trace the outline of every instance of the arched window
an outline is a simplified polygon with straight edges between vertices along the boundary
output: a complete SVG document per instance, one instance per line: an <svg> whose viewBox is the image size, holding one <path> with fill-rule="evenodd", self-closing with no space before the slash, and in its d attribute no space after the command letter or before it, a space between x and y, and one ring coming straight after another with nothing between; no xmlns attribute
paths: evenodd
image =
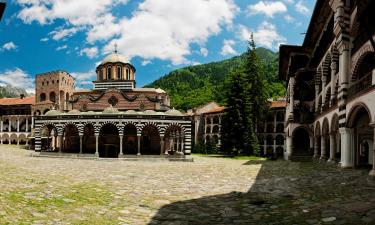
<svg viewBox="0 0 375 225"><path fill-rule="evenodd" d="M122 71L122 67L121 66L117 66L117 78L119 79L123 79Z"/></svg>
<svg viewBox="0 0 375 225"><path fill-rule="evenodd" d="M126 70L126 80L130 80L130 71L127 67Z"/></svg>
<svg viewBox="0 0 375 225"><path fill-rule="evenodd" d="M112 68L109 66L107 69L107 80L111 80L112 78Z"/></svg>
<svg viewBox="0 0 375 225"><path fill-rule="evenodd" d="M99 74L99 80L103 80L104 69L100 69Z"/></svg>
<svg viewBox="0 0 375 225"><path fill-rule="evenodd" d="M56 100L56 97L55 92L51 92L49 96L49 100L53 102L57 101Z"/></svg>
<svg viewBox="0 0 375 225"><path fill-rule="evenodd" d="M46 99L46 95L47 94L43 93L41 94L40 95L40 100L39 98L40 102L47 100Z"/></svg>

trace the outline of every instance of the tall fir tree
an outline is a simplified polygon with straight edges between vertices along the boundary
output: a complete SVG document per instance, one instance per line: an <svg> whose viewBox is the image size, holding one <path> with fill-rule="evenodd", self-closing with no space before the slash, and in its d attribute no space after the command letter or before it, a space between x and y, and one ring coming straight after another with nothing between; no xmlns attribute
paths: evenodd
<svg viewBox="0 0 375 225"><path fill-rule="evenodd" d="M245 92L247 97L246 108L245 113L249 116L246 119L246 124L247 132L249 135L249 139L248 146L246 146L247 154L259 153L259 146L258 139L256 133L256 122L262 120L264 116L265 116L269 106L268 104L267 97L268 95L266 87L266 80L264 74L264 70L261 62L256 52L256 46L252 35L251 35L247 52L246 53L246 60L243 67L244 72Z"/></svg>
<svg viewBox="0 0 375 225"><path fill-rule="evenodd" d="M245 105L246 99L244 85L244 74L242 70L235 70L230 73L229 78L226 83L226 93L225 91L226 99L226 106L225 113L222 119L222 128L221 126L222 135L221 133L222 147L223 151L229 154L236 154L244 150L245 148L248 137L245 120L246 120L245 111Z"/></svg>
<svg viewBox="0 0 375 225"><path fill-rule="evenodd" d="M252 36L251 36L246 54L246 61L242 66L230 74L226 87L225 100L226 98L226 110L222 120L222 133L221 137L223 150L229 153L233 153L233 148L237 149L242 154L250 155L259 153L259 146L256 131L256 125L257 121L261 120L266 113L268 107L266 87L265 86L266 82L263 71L262 65L255 50L255 44Z"/></svg>

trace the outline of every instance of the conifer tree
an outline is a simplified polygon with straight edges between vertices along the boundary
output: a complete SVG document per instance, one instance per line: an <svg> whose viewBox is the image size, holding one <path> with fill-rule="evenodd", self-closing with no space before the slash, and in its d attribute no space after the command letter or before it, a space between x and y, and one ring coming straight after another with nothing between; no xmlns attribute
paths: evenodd
<svg viewBox="0 0 375 225"><path fill-rule="evenodd" d="M244 90L247 98L245 114L248 115L245 122L247 131L249 138L248 146L246 146L247 153L251 154L259 152L259 146L257 137L256 132L256 128L255 124L259 121L262 120L266 113L268 108L266 85L266 81L264 75L262 64L258 56L257 56L255 43L253 39L253 35L251 35L248 48L246 55L246 59L243 70L244 70L244 81L246 84Z"/></svg>
<svg viewBox="0 0 375 225"><path fill-rule="evenodd" d="M232 71L226 84L226 106L225 113L222 119L222 125L221 129L222 133L221 135L222 145L222 150L228 154L236 154L239 152L234 152L234 150L240 151L244 150L245 146L246 139L248 138L245 120L245 108L244 108L246 99L244 93L245 95L245 90L243 86L244 82L244 73L240 70L235 70L237 71Z"/></svg>

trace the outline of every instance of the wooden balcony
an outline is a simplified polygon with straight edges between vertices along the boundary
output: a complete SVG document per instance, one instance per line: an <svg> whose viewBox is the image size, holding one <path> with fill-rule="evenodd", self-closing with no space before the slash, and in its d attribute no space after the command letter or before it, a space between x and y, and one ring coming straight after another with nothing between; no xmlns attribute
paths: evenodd
<svg viewBox="0 0 375 225"><path fill-rule="evenodd" d="M351 85L348 90L348 98L350 99L355 97L367 91L372 85L372 72L371 72L362 77L362 78Z"/></svg>

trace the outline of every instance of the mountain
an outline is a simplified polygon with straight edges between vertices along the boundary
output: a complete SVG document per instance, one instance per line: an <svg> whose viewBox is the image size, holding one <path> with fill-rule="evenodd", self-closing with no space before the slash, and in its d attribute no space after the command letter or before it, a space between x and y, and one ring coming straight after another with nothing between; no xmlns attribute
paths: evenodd
<svg viewBox="0 0 375 225"><path fill-rule="evenodd" d="M0 98L7 98L20 97L21 94L25 95L23 96L28 96L28 94L25 89L21 88L14 87L8 84L9 85L4 86L0 86Z"/></svg>
<svg viewBox="0 0 375 225"><path fill-rule="evenodd" d="M182 68L173 71L144 87L161 88L168 92L171 98L171 106L181 110L185 110L199 106L211 101L215 101L219 103L223 104L223 88L225 80L231 71L240 67L245 60L245 54L243 54L226 60ZM269 96L274 98L284 96L285 92L284 84L278 80L278 54L264 48L257 48L256 50L258 55L262 62L264 69L267 82L267 88L269 92Z"/></svg>

